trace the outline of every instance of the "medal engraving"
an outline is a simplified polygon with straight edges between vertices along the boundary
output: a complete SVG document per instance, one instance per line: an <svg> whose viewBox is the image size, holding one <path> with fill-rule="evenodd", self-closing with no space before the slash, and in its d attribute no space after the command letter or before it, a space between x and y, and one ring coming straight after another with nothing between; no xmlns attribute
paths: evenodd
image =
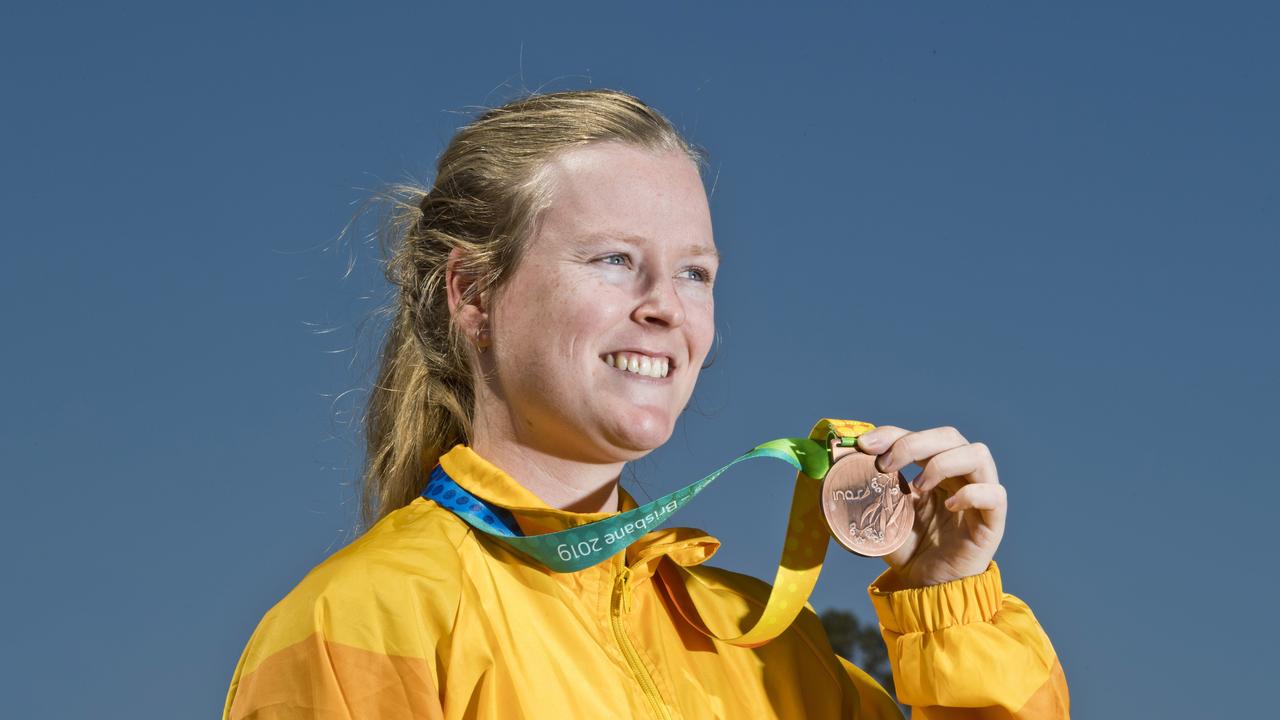
<svg viewBox="0 0 1280 720"><path fill-rule="evenodd" d="M891 475L879 472L875 467L876 457L850 448L831 447L834 461L823 481L821 499L823 512L830 529L837 542L853 553L867 557L877 557L889 554L902 545L909 536L914 522L914 500L901 474L896 472Z"/></svg>

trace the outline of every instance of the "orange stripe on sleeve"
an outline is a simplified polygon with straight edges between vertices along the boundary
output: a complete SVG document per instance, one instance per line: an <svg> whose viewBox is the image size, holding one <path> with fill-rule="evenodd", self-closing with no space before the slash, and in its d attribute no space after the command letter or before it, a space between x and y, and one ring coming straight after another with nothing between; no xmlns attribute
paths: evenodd
<svg viewBox="0 0 1280 720"><path fill-rule="evenodd" d="M272 654L233 684L224 715L225 720L283 720L287 719L342 720L359 717L375 717L384 720L443 720L437 686L425 659L386 655L326 640L317 632L304 639Z"/></svg>

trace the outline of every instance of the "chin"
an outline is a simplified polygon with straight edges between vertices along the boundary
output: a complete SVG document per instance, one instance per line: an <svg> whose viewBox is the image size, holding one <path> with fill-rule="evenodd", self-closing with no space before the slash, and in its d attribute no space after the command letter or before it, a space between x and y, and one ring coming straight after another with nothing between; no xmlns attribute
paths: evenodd
<svg viewBox="0 0 1280 720"><path fill-rule="evenodd" d="M614 446L634 454L633 459L648 453L660 447L668 441L674 431L674 416L667 413L651 411L630 415L614 426L609 439Z"/></svg>

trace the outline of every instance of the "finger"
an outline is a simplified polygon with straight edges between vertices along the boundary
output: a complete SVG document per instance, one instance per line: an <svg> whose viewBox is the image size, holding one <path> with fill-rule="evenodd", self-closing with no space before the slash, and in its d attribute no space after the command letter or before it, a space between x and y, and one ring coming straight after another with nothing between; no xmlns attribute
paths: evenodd
<svg viewBox="0 0 1280 720"><path fill-rule="evenodd" d="M872 455L876 455L888 448L897 440L911 431L902 428L889 425L882 425L857 437L856 448L860 451Z"/></svg>
<svg viewBox="0 0 1280 720"><path fill-rule="evenodd" d="M882 452L876 463L877 468L880 472L891 473L908 465L926 460L941 452L967 444L967 440L953 427L945 426L906 434L897 439L886 451Z"/></svg>
<svg viewBox="0 0 1280 720"><path fill-rule="evenodd" d="M966 478L973 483L999 483L996 466L988 447L983 443L972 443L941 452L929 460L920 474L914 479L913 484L918 491L927 492L948 478Z"/></svg>
<svg viewBox="0 0 1280 720"><path fill-rule="evenodd" d="M944 502L944 507L953 512L964 510L975 510L979 511L985 524L995 530L1002 530L1007 512L1007 494L1004 486L991 483L965 485Z"/></svg>

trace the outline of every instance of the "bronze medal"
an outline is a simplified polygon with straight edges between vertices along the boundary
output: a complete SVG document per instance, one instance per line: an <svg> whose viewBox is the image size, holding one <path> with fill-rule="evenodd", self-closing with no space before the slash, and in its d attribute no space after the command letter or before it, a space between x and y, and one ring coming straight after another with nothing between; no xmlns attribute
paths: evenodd
<svg viewBox="0 0 1280 720"><path fill-rule="evenodd" d="M822 510L833 536L847 550L865 557L879 557L891 553L902 545L910 535L915 518L914 499L901 473L888 474L879 472L875 466L876 456L864 453L854 448L838 447L838 441L833 441L831 448L832 464L823 481L821 494Z"/></svg>

